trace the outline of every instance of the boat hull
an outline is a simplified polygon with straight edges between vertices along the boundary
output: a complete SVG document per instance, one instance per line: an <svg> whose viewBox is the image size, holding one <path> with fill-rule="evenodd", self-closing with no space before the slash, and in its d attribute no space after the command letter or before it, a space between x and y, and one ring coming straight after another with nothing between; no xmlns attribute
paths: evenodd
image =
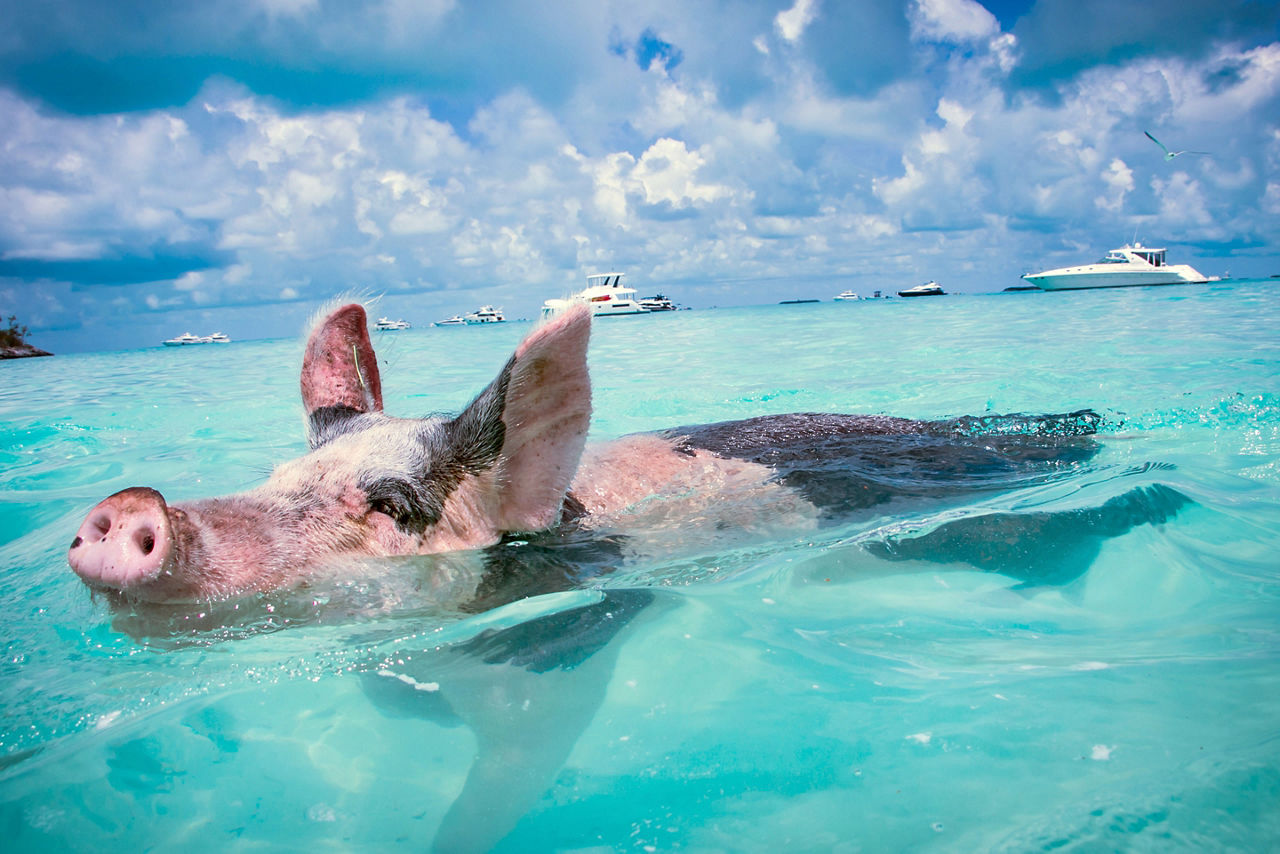
<svg viewBox="0 0 1280 854"><path fill-rule="evenodd" d="M641 315L652 313L637 303L629 301L611 301L607 303L590 302L579 299L566 299L564 300L549 300L545 302L542 311L542 317L547 318L557 315L573 305L585 304L590 306L594 317Z"/></svg>
<svg viewBox="0 0 1280 854"><path fill-rule="evenodd" d="M1076 271L1069 268L1024 275L1023 279L1043 290L1067 290L1205 283L1207 279L1194 270L1179 270L1170 266L1146 271L1136 270L1109 272L1096 272Z"/></svg>

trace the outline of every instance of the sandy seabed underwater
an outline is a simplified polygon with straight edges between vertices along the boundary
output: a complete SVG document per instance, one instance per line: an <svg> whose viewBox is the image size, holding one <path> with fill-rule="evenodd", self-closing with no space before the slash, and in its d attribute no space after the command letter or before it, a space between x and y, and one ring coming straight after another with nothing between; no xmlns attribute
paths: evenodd
<svg viewBox="0 0 1280 854"><path fill-rule="evenodd" d="M1208 285L1103 291L997 294L679 312L596 323L590 355L595 392L594 438L787 411L869 413L924 419L1092 409L1102 417L1095 456L1047 481L961 496L923 511L893 509L803 532L707 539L676 526L653 533L673 547L660 558L630 555L604 566L580 589L527 598L480 614L444 607L419 594L434 562L405 558L380 576L235 601L139 612L91 596L66 565L65 551L85 511L124 486L153 485L173 501L246 490L305 447L297 383L299 340L78 355L0 364L0 834L6 851L221 850L771 851L1273 850L1280 841L1280 284L1232 280ZM388 413L407 416L458 410L490 380L529 324L376 333ZM887 557L885 542L921 542L953 523L1013 514L1083 519L1136 496L1178 497L1088 540L1053 524L1015 544L1020 565L1053 569L1033 578L983 568L946 549Z"/></svg>

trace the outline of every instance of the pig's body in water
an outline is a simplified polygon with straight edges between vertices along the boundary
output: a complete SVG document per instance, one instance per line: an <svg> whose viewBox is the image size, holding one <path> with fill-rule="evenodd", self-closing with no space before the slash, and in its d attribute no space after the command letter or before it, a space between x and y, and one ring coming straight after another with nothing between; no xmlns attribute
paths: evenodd
<svg viewBox="0 0 1280 854"><path fill-rule="evenodd" d="M779 415L637 435L587 447L592 392L586 364L591 318L587 307L574 308L530 333L489 386L456 418L401 419L383 414L380 376L362 307L348 304L325 317L310 335L300 378L311 452L277 467L265 484L247 493L169 506L156 490L134 486L106 499L91 511L72 544L68 561L88 586L133 602L172 603L207 601L287 589L389 556L470 553L462 560L444 559L426 586L469 611L539 592L571 586L616 566L625 553L661 554L673 529L701 531L710 539L805 531L837 518L943 502L947 496L1035 483L1080 466L1094 453L1097 416L1089 412L1036 417L1014 416L923 422L890 417L817 414ZM550 570L529 556L555 554ZM510 546L529 543L537 548L522 553Z"/></svg>
<svg viewBox="0 0 1280 854"><path fill-rule="evenodd" d="M155 490L138 486L110 496L90 511L71 546L69 562L90 588L110 594L121 629L157 642L218 639L364 610L464 615L539 594L585 586L629 560L713 552L757 538L777 540L853 519L897 519L973 504L974 494L1015 489L1078 473L1097 451L1095 413L969 418L924 422L880 416L796 414L684 427L587 446L592 394L586 363L591 317L585 306L569 311L526 337L492 383L457 418L398 419L382 412L381 381L362 309L351 304L333 311L313 331L304 357L301 383L311 452L277 467L265 484L244 494L171 505ZM356 668L370 698L384 714L468 725L476 736L476 756L467 779L434 834L437 851L488 851L504 837L551 782L605 695L623 632L643 633L646 620L680 604L640 578L635 584L533 600L545 612L469 633L454 642L415 639ZM1085 570L1100 539L1172 515L1186 498L1157 485L1132 490L1097 507L1055 514L995 513L962 516L919 534L884 534L865 543L868 563L961 561L1020 577L1027 583L1057 582ZM1046 556L1037 535L1047 531L1072 546Z"/></svg>

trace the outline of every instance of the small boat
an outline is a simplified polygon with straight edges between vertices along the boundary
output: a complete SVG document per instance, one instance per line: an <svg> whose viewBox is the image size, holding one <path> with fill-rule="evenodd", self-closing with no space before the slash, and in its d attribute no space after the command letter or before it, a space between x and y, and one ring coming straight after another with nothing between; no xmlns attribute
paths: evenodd
<svg viewBox="0 0 1280 854"><path fill-rule="evenodd" d="M501 309L496 309L491 305L485 305L474 312L469 313L462 318L466 324L500 323L506 321Z"/></svg>
<svg viewBox="0 0 1280 854"><path fill-rule="evenodd" d="M835 300L840 301L848 301L859 300L860 298L858 294L850 290L845 290L834 297Z"/></svg>
<svg viewBox="0 0 1280 854"><path fill-rule="evenodd" d="M1043 290L1061 290L1199 283L1207 282L1207 278L1188 264L1171 265L1166 262L1166 249L1146 247L1136 242L1110 251L1096 263L1054 269L1022 275L1023 279Z"/></svg>
<svg viewBox="0 0 1280 854"><path fill-rule="evenodd" d="M466 325L466 321L462 315L454 314L456 315L444 320L434 322L430 325L434 327L451 326L459 326Z"/></svg>
<svg viewBox="0 0 1280 854"><path fill-rule="evenodd" d="M672 311L676 310L676 306L670 299L659 293L653 296L646 297L639 299L639 304L650 312L665 311Z"/></svg>
<svg viewBox="0 0 1280 854"><path fill-rule="evenodd" d="M622 315L645 314L650 312L635 299L636 289L622 285L623 273L616 272L587 275L587 287L567 298L546 299L540 312L544 318L556 315L576 304L588 304L591 308L594 317Z"/></svg>
<svg viewBox="0 0 1280 854"><path fill-rule="evenodd" d="M223 333L220 332L216 332L209 336L209 342L216 344L227 344L231 343L230 337Z"/></svg>
<svg viewBox="0 0 1280 854"><path fill-rule="evenodd" d="M945 295L946 292L934 281L932 281L897 292L899 297L915 297Z"/></svg>
<svg viewBox="0 0 1280 854"><path fill-rule="evenodd" d="M376 323L374 328L378 331L393 331L410 329L412 324L402 319L392 320L386 317L380 317Z"/></svg>
<svg viewBox="0 0 1280 854"><path fill-rule="evenodd" d="M806 298L808 299L793 299L783 300L778 303L781 305L790 305L803 304L820 303L819 299Z"/></svg>
<svg viewBox="0 0 1280 854"><path fill-rule="evenodd" d="M163 342L164 346L182 346L212 343L210 338L197 336L189 332L184 332L182 335L167 339Z"/></svg>

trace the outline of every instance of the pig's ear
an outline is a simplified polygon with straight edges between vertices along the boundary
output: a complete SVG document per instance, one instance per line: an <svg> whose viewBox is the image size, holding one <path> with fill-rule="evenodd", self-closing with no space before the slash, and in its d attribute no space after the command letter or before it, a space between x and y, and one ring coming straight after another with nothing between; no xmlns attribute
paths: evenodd
<svg viewBox="0 0 1280 854"><path fill-rule="evenodd" d="M591 416L591 386L586 362L592 314L587 306L576 306L531 333L521 344L496 379L451 425L456 454L472 463L470 467L491 470L495 476L490 479L496 527L502 531L536 531L557 524L563 501L577 468L585 442Z"/></svg>
<svg viewBox="0 0 1280 854"><path fill-rule="evenodd" d="M369 337L364 309L359 304L350 304L337 309L322 320L314 329L309 339L303 361L301 380L301 392L311 431L313 447L321 443L323 431L316 429L317 425L339 420L346 415L381 411L383 405L379 373L374 352Z"/></svg>

